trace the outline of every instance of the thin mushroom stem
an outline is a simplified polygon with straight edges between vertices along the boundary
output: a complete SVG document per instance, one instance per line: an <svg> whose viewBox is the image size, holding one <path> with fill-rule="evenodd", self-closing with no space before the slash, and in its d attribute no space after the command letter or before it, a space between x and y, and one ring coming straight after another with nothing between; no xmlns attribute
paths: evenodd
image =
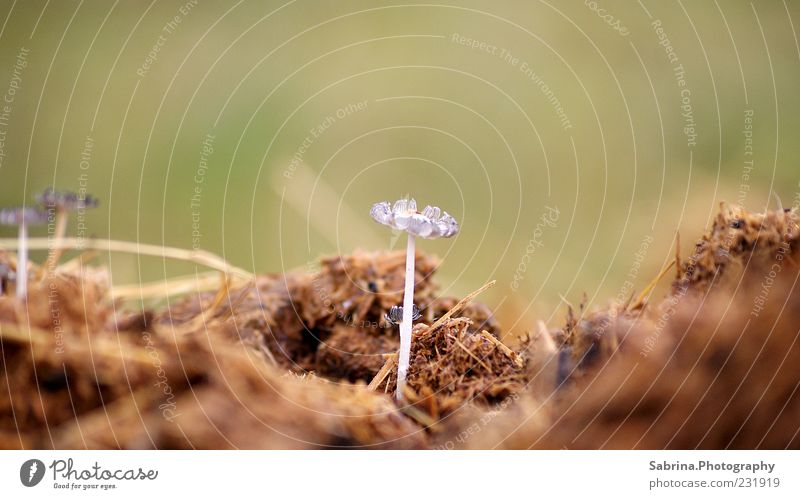
<svg viewBox="0 0 800 499"><path fill-rule="evenodd" d="M400 325L400 344L396 396L397 400L402 400L408 370L410 361L410 354L412 335L412 323L415 276L415 238L413 234L408 233L404 300L402 321Z"/></svg>
<svg viewBox="0 0 800 499"><path fill-rule="evenodd" d="M27 295L27 262L28 258L27 237L27 226L23 216L23 219L20 224L18 233L19 235L18 251L16 275L16 294L18 299L25 299Z"/></svg>

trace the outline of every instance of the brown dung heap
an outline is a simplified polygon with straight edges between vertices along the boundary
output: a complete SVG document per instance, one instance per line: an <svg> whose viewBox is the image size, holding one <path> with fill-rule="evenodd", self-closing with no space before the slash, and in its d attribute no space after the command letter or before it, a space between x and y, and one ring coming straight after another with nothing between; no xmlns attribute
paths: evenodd
<svg viewBox="0 0 800 499"><path fill-rule="evenodd" d="M549 330L541 322L517 343L505 345L502 331L487 307L473 300L475 293L463 299L436 296L439 288L432 277L439 262L418 251L414 301L423 312L415 327L404 403L394 401L399 333L384 315L403 299L404 253L395 252L358 253L320 260L319 270L260 276L246 283L225 279L216 292L197 293L152 309L133 310L113 297L106 271L73 260L48 271L33 267L27 301L17 300L5 279L0 299L0 448L525 448L800 448L800 292L797 288L800 239L795 210L751 214L726 207L686 261L677 261L677 278L661 303L643 299L604 308L570 307L564 328ZM11 274L17 264L13 255L0 251L0 267Z"/></svg>

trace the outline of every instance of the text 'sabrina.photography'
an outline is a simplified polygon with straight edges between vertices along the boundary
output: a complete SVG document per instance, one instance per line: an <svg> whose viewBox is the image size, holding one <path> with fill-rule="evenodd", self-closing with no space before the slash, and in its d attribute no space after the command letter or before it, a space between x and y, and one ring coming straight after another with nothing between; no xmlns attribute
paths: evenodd
<svg viewBox="0 0 800 499"><path fill-rule="evenodd" d="M800 2L794 0L447 0L427 4L382 0L0 0L0 493L5 497L169 497L181 494L352 497L602 495L630 497L796 497L800 496Z"/></svg>

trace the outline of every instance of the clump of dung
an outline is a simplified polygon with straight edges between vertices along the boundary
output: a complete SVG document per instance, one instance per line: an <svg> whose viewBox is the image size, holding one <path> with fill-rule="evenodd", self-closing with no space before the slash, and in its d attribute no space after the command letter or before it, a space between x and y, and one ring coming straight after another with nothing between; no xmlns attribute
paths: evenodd
<svg viewBox="0 0 800 499"><path fill-rule="evenodd" d="M688 271L690 292L670 293L663 302L654 305L646 320L613 324L605 333L624 339L619 348L570 384L550 395L528 392L477 436L462 445L475 448L498 446L512 448L678 448L770 448L800 448L800 348L800 289L796 284L800 271L795 259L796 235L788 212L773 212L745 217L746 225L735 225L735 257L712 260L720 237L728 233L729 214L721 214L699 247L706 263ZM538 364L552 363L555 354Z"/></svg>
<svg viewBox="0 0 800 499"><path fill-rule="evenodd" d="M282 276L260 276L254 284L230 292L232 298L220 300L214 293L201 294L175 304L158 316L156 323L189 331L212 331L234 340L239 339L265 355L272 363L300 374L311 372L327 378L352 382L372 380L385 363L385 355L396 352L399 347L398 327L387 322L384 317L391 307L401 302L404 282L405 256L404 252L358 252L347 256L321 258L318 272L294 271ZM438 261L433 257L417 252L416 269L415 303L423 310L420 320L431 323L455 305L458 299L434 296L438 288L433 278ZM469 303L461 314L471 319L475 327L497 334L499 327L488 307L478 303ZM207 311L205 321L197 320L203 311Z"/></svg>
<svg viewBox="0 0 800 499"><path fill-rule="evenodd" d="M768 271L774 263L792 259L796 264L800 250L800 213L794 209L779 210L762 213L751 213L740 207L728 207L723 205L716 217L710 230L697 242L691 255L685 261L680 262L678 276L673 283L673 293L684 294L691 292L703 293L714 285L727 285L750 269Z"/></svg>
<svg viewBox="0 0 800 499"><path fill-rule="evenodd" d="M422 409L434 422L468 404L474 403L485 406L493 405L524 389L527 381L524 357L505 345L493 334L485 330L475 330L471 319L464 317L446 320L441 326L436 327L420 324L414 327L406 397L415 406ZM387 367L373 382L373 387L392 394L396 387L396 356L389 359Z"/></svg>
<svg viewBox="0 0 800 499"><path fill-rule="evenodd" d="M28 298L31 321L26 317L24 304L8 293L0 296L0 383L8 388L0 393L0 444L5 448L323 448L334 447L417 448L426 446L426 437L417 424L397 412L391 397L360 385L332 383L312 376L302 379L271 363L269 356L234 333L236 318L246 324L253 320L254 310L239 309L251 291L233 290L223 299L186 301L170 321L167 314L125 312L116 316L107 289L94 273L66 267L58 269L44 281L31 287ZM278 289L279 279L267 277L258 282L264 292ZM49 303L59 307L60 316L38 312L38 306Z"/></svg>

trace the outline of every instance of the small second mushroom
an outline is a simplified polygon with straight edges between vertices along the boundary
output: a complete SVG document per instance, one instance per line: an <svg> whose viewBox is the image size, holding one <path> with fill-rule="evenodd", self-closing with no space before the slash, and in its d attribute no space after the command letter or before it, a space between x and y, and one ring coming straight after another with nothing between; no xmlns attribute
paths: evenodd
<svg viewBox="0 0 800 499"><path fill-rule="evenodd" d="M28 225L38 225L47 222L47 214L35 208L27 207L20 207L7 209L0 211L0 225L17 226L19 239L18 246L18 252L16 274L16 294L19 299L25 299L27 295L27 285L28 279L27 274L28 252L27 246L28 230Z"/></svg>
<svg viewBox="0 0 800 499"><path fill-rule="evenodd" d="M55 268L61 255L62 250L60 244L66 232L69 212L98 207L99 203L97 199L89 195L82 196L76 193L67 191L63 192L56 191L51 188L47 188L35 197L36 201L49 213L55 212L56 223L53 246L43 267L46 273L49 273L51 269Z"/></svg>

